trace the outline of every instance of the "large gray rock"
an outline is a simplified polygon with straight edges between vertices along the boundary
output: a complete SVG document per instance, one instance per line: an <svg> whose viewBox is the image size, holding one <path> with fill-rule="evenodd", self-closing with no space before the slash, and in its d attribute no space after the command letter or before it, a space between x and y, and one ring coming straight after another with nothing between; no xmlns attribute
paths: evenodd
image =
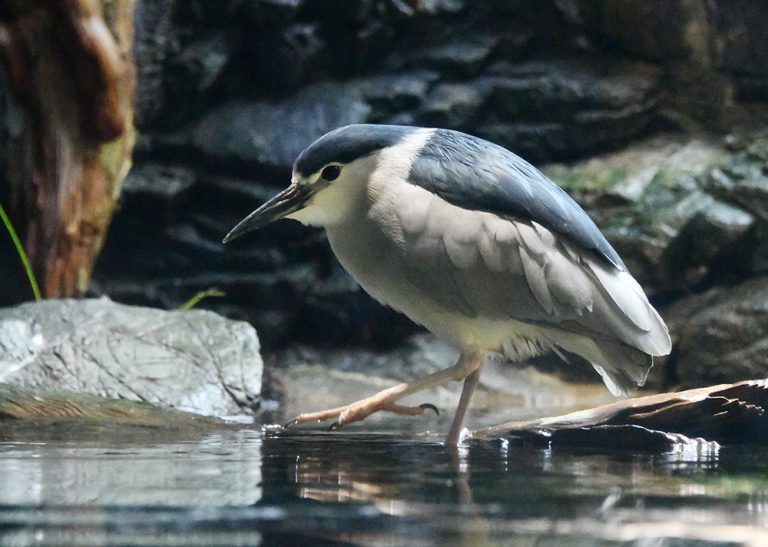
<svg viewBox="0 0 768 547"><path fill-rule="evenodd" d="M209 311L167 311L116 304L107 299L88 300L49 300L0 310L0 382L43 392L69 392L145 402L200 414L218 416L250 413L259 407L262 370L258 336L248 324L225 319Z"/></svg>

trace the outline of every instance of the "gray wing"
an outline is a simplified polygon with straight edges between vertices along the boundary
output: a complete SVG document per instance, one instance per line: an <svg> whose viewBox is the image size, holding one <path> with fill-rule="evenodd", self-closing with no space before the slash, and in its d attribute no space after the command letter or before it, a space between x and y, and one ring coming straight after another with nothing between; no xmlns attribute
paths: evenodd
<svg viewBox="0 0 768 547"><path fill-rule="evenodd" d="M448 202L463 208L489 212L512 219L536 222L619 269L625 269L623 262L591 219L572 198L531 164L504 148L479 138L452 130L437 129L412 163L409 178L410 182L436 194Z"/></svg>
<svg viewBox="0 0 768 547"><path fill-rule="evenodd" d="M596 257L592 251L578 248L572 241L533 221L505 219L484 211L475 211L454 206L439 197L413 185L410 192L400 195L393 213L398 216L401 233L399 239L409 281L418 289L449 312L492 320L513 319L548 329L556 344L589 360L601 374L612 391L620 392L633 383L643 383L651 363L650 355L663 355L669 352L669 336L663 322L647 300L641 288L628 273Z"/></svg>

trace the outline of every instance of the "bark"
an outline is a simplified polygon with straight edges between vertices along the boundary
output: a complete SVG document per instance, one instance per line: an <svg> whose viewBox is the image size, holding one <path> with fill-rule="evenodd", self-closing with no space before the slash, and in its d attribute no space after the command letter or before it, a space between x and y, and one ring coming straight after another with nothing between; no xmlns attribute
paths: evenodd
<svg viewBox="0 0 768 547"><path fill-rule="evenodd" d="M11 0L0 6L0 52L8 85L22 117L7 162L7 180L11 183L12 207L17 226L25 235L25 246L45 297L62 297L82 294L86 289L95 260L102 246L123 180L130 166L134 137L132 121L135 68L131 54L133 37L133 0Z"/></svg>

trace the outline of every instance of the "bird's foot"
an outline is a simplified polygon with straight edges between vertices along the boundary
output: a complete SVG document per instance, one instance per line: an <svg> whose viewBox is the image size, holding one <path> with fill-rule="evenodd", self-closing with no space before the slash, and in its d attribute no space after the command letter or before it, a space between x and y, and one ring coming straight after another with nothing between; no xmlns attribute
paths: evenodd
<svg viewBox="0 0 768 547"><path fill-rule="evenodd" d="M417 406L406 406L374 396L344 406L311 413L302 414L287 423L285 427L301 424L326 421L335 419L330 428L336 429L342 426L363 420L375 412L386 411L402 415L422 415L428 410L432 410L439 416L439 410L435 405L428 403Z"/></svg>

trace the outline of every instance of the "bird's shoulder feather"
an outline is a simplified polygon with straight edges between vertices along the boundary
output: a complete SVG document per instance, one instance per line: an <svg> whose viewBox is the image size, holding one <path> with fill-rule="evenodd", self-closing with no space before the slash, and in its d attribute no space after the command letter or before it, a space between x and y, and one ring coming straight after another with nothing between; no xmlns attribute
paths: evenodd
<svg viewBox="0 0 768 547"><path fill-rule="evenodd" d="M466 209L484 211L510 219L535 222L566 238L579 247L594 254L617 269L625 269L623 262L588 215L568 194L528 162L504 148L476 137L452 130L438 129L431 136L411 165L409 182L430 191L450 203Z"/></svg>

